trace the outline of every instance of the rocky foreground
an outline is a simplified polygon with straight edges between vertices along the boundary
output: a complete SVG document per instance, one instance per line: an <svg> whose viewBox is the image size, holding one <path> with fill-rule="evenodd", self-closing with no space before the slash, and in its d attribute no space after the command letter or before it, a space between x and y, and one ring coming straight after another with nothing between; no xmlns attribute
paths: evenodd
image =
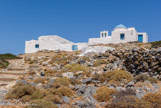
<svg viewBox="0 0 161 108"><path fill-rule="evenodd" d="M26 70L27 74L25 74L18 79L15 84L6 94L3 99L12 101L13 104L16 98L16 106L22 108L26 107L31 108L58 108L56 107L65 108L161 108L161 47L155 48L151 48L149 45L137 43L127 43L129 44L117 45L108 45L105 51L99 49L106 46L99 47L93 46L82 51L69 52L53 51L43 51L31 54L22 55L24 62L25 66L29 66ZM92 51L93 48L97 48L96 49ZM21 105L18 103L23 103Z"/></svg>

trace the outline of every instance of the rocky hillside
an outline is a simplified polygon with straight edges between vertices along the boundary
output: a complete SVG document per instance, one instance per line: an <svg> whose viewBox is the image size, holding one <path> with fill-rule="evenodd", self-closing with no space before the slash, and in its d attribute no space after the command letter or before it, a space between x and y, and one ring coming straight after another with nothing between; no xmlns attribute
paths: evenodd
<svg viewBox="0 0 161 108"><path fill-rule="evenodd" d="M126 44L110 45L110 47L103 46L101 51L99 47L92 46L90 49L84 49L83 52L79 51L72 52L50 51L42 51L32 54L28 54L24 55L25 66L28 66L27 70L27 74L25 74L16 81L17 82L15 86L9 90L4 98L6 100L11 100L18 99L18 102L24 103L28 102L27 107L30 108L91 108L161 108L161 53L161 47L151 48L151 44L129 43ZM17 104L17 106L22 108L25 106Z"/></svg>

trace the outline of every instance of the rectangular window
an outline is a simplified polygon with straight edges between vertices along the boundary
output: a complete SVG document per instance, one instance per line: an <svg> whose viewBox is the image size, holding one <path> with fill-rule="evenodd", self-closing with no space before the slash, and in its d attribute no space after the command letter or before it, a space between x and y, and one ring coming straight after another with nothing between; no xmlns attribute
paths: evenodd
<svg viewBox="0 0 161 108"><path fill-rule="evenodd" d="M39 48L39 44L35 44L35 48Z"/></svg>
<svg viewBox="0 0 161 108"><path fill-rule="evenodd" d="M72 50L78 50L78 46L76 45L72 45Z"/></svg>
<svg viewBox="0 0 161 108"><path fill-rule="evenodd" d="M120 34L120 40L125 40L125 34Z"/></svg>
<svg viewBox="0 0 161 108"><path fill-rule="evenodd" d="M106 34L105 32L105 36L106 38Z"/></svg>

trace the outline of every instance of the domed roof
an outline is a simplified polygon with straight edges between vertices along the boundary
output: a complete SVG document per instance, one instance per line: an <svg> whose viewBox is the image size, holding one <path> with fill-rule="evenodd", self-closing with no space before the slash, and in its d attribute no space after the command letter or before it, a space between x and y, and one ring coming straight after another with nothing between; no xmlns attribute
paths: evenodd
<svg viewBox="0 0 161 108"><path fill-rule="evenodd" d="M118 25L114 28L125 28L127 27L121 24Z"/></svg>

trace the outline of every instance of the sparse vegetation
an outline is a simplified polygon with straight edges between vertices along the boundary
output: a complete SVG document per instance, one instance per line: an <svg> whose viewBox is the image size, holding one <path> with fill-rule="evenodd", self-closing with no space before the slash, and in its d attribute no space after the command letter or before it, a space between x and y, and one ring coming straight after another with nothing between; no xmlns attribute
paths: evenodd
<svg viewBox="0 0 161 108"><path fill-rule="evenodd" d="M18 59L20 58L15 55L8 53L5 54L0 54L0 59L6 59L4 60L14 59Z"/></svg>
<svg viewBox="0 0 161 108"><path fill-rule="evenodd" d="M108 64L108 62L106 60L102 59L95 61L93 65L95 67L100 66L102 64Z"/></svg>
<svg viewBox="0 0 161 108"><path fill-rule="evenodd" d="M47 95L44 99L44 100L49 101L50 101L56 104L60 104L61 102L61 98L57 95L49 94L51 95Z"/></svg>
<svg viewBox="0 0 161 108"><path fill-rule="evenodd" d="M57 88L59 89L51 88L47 90L51 93L51 94L56 95L60 97L64 96L68 96L69 97L74 95L75 94L73 90L71 88L63 86L64 87Z"/></svg>
<svg viewBox="0 0 161 108"><path fill-rule="evenodd" d="M3 59L0 59L0 69L5 68L9 65L9 62Z"/></svg>
<svg viewBox="0 0 161 108"><path fill-rule="evenodd" d="M57 106L50 101L49 101L42 99L35 99L37 100L33 100L28 104L32 104L27 107L28 108L59 108Z"/></svg>
<svg viewBox="0 0 161 108"><path fill-rule="evenodd" d="M152 108L161 108L161 93L150 93L146 94L143 98L143 100L147 101L151 104Z"/></svg>
<svg viewBox="0 0 161 108"><path fill-rule="evenodd" d="M157 47L161 47L161 41L153 41L155 42L151 42L153 48Z"/></svg>
<svg viewBox="0 0 161 108"><path fill-rule="evenodd" d="M118 84L124 80L128 80L126 81L128 82L132 81L132 74L129 73L123 70L113 70L115 71L107 72L106 73L101 75L99 79L101 82L108 81L110 83L111 82L117 84Z"/></svg>
<svg viewBox="0 0 161 108"><path fill-rule="evenodd" d="M75 72L79 71L88 72L90 69L87 67L83 65L77 64L69 64L64 66L65 70L69 71L70 72Z"/></svg>
<svg viewBox="0 0 161 108"><path fill-rule="evenodd" d="M42 83L43 84L49 80L45 78L40 78L40 77L36 79L35 78L34 83Z"/></svg>
<svg viewBox="0 0 161 108"><path fill-rule="evenodd" d="M57 88L61 86L69 86L70 82L71 81L67 78L63 77L58 77L60 78L56 78L53 84L53 87Z"/></svg>
<svg viewBox="0 0 161 108"><path fill-rule="evenodd" d="M102 102L106 102L112 98L112 96L111 95L115 93L115 90L111 89L107 88L109 87L102 86L104 87L101 87L96 90L96 94L94 94L94 97L97 101Z"/></svg>
<svg viewBox="0 0 161 108"><path fill-rule="evenodd" d="M113 99L112 102L108 103L106 106L106 108L151 108L151 107L150 103L147 102L143 100L138 99L134 96L127 96L125 97L120 97L119 99L117 98L118 99Z"/></svg>
<svg viewBox="0 0 161 108"><path fill-rule="evenodd" d="M153 77L150 77L146 74L140 74L136 76L135 75L134 80L137 82L142 82L146 81L146 80L151 82L152 83L156 83L157 81L157 79Z"/></svg>

